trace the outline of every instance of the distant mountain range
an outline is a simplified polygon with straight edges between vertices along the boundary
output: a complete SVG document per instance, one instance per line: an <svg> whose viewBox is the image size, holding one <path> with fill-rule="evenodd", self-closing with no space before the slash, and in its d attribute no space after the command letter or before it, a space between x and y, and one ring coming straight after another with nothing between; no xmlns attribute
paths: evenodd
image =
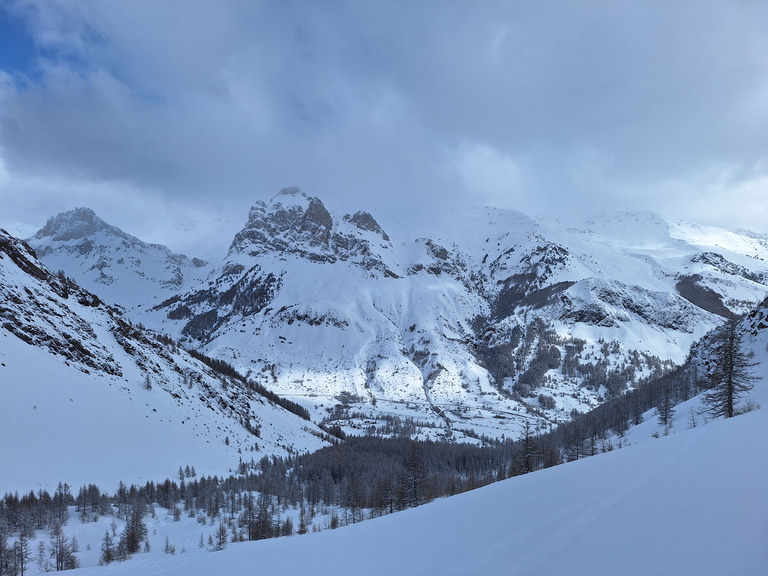
<svg viewBox="0 0 768 576"><path fill-rule="evenodd" d="M145 243L103 222L92 211L80 208L54 217L28 241L47 267L75 280L103 300L125 310L126 316L211 357L225 361L256 383L306 406L314 421L355 434L403 432L422 437L475 441L480 437L516 437L524 421L532 419L541 429L569 418L573 410L583 411L684 359L694 341L732 315L745 313L768 295L768 237L664 220L652 213L611 214L574 229L532 219L518 212L486 208L457 214L434 229L414 230L405 237L393 237L366 211L340 216L331 214L320 201L292 187L251 208L245 227L236 234L224 259L209 264L172 253L167 248Z"/></svg>

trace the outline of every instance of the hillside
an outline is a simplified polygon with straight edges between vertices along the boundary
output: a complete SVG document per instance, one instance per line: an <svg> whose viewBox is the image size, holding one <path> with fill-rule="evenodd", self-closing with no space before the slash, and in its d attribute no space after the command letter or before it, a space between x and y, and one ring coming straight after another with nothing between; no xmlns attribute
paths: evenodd
<svg viewBox="0 0 768 576"><path fill-rule="evenodd" d="M676 574L761 574L768 559L763 544L768 534L768 500L761 485L768 471L768 451L762 440L768 430L768 385L768 298L738 322L737 329L754 363L755 387L748 396L752 411L724 421L701 413L701 394L676 406L670 424L662 427L654 410L645 413L638 424L607 441L616 443L608 452L504 480L476 490L332 531L335 512L355 522L363 518L364 509L351 517L336 505L322 505L309 514L321 533L249 543L225 543L219 552L213 539L222 526L243 539L242 512L234 512L234 502L247 500L231 490L232 513L223 498L214 512L201 501L177 517L171 512L174 502L151 507L145 545L129 559L106 567L96 567L104 532L127 524L120 512L87 514L85 523L72 507L65 537L77 537L82 573L143 574L205 574L260 569L268 572L317 573L486 574L490 572L529 574L589 573L594 574L641 574L670 571ZM98 375L82 360L100 351L111 352L112 370L126 370L121 353L109 345L109 323L120 320L114 311L101 319L102 305L74 284L49 273L22 242L3 235L0 256L4 301L14 305L24 298L25 308L4 308L0 369L3 383L25 384L3 392L11 401L3 409L4 435L17 441L3 444L2 460L25 464L3 469L3 481L24 491L32 485L50 490L57 476L70 474L76 485L94 481L107 488L119 481L157 480L158 471L171 477L183 462L166 465L165 458L197 457L197 473L222 472L226 450L242 440L234 423L179 400L168 383L132 386L117 374ZM703 371L716 355L719 329L698 342L683 370ZM303 513L287 502L295 496L266 496L280 526ZM140 360L162 366L163 349L147 350L140 327L128 333ZM292 431L295 417L273 406L270 413L258 411L262 426ZM100 350L86 337L79 346L62 347L63 334L75 323L82 332L99 332ZM46 306L77 308L75 302L92 313L89 325L74 315L41 314ZM171 347L164 352L206 374L198 361ZM283 438L273 453L287 453L290 443L309 438L300 434ZM265 475L290 473L277 465L258 464ZM382 563L382 550L398 550ZM217 381L226 392L237 383ZM189 425L198 427L195 435L185 436ZM221 444L221 433L237 433ZM37 337L36 347L24 342ZM38 542L49 537L41 530ZM187 416L179 427L175 418Z"/></svg>
<svg viewBox="0 0 768 576"><path fill-rule="evenodd" d="M72 485L93 482L112 487L120 481L130 482L174 476L180 465L194 465L201 473L218 474L237 467L239 460L258 460L265 455L316 449L324 445L324 433L307 421L274 404L241 381L215 372L167 339L133 325L91 293L44 267L25 243L0 231L0 395L0 436L6 439L0 446L0 492L54 486L61 481Z"/></svg>

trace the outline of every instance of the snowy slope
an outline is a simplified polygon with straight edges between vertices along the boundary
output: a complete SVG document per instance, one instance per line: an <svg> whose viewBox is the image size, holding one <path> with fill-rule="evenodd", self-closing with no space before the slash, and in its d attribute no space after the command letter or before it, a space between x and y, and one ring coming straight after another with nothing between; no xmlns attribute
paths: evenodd
<svg viewBox="0 0 768 576"><path fill-rule="evenodd" d="M103 568L82 569L75 574L160 574L189 576L249 572L328 575L478 575L495 574L540 575L565 574L616 575L676 574L680 576L763 575L768 564L768 497L763 485L768 474L768 447L763 440L768 432L768 411L762 409L725 421L721 420L644 443L515 478L414 509L333 531L252 543L232 544L225 551L211 552L190 547L181 555L140 554L128 562ZM755 398L768 406L768 383L764 379L755 390ZM761 361L767 361L763 340Z"/></svg>
<svg viewBox="0 0 768 576"><path fill-rule="evenodd" d="M743 313L768 294L768 243L763 237L682 223L668 223L650 212L611 214L574 229L531 219L518 212L486 208L446 216L442 221L392 237L365 211L335 217L318 199L287 188L269 201L255 204L224 259L211 267L208 277L179 289L157 306L155 294L128 312L133 319L230 363L269 388L303 403L318 421L341 425L348 433L361 433L387 415L423 422L422 437L470 439L482 434L494 437L518 435L523 419L534 413L542 428L569 418L572 410L585 411L656 371L685 359L690 345L732 313ZM79 281L79 255L69 267L62 253L61 266Z"/></svg>
<svg viewBox="0 0 768 576"><path fill-rule="evenodd" d="M170 342L164 341L127 322L119 313L101 303L99 298L44 268L27 245L0 230L0 397L0 462L0 492L41 486L49 489L60 481L74 485L93 481L109 487L121 480L128 482L172 476L180 465L194 465L200 472L221 474L236 467L240 458L257 460L266 454L285 454L294 450L314 450L325 444L317 427L275 405L239 381L221 376Z"/></svg>

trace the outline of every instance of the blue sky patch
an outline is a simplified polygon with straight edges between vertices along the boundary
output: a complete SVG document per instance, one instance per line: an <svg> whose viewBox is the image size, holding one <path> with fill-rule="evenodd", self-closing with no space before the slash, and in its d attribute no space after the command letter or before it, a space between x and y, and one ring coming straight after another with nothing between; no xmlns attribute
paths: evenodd
<svg viewBox="0 0 768 576"><path fill-rule="evenodd" d="M22 20L10 13L7 9L0 7L0 70L25 74L29 74L34 63L36 55L36 47L32 37L26 33Z"/></svg>

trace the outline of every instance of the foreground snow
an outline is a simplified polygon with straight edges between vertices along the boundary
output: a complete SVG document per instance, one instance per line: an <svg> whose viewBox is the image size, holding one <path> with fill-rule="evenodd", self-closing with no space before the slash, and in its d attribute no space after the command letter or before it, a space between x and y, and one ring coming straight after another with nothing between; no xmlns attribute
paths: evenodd
<svg viewBox="0 0 768 576"><path fill-rule="evenodd" d="M337 575L350 574L382 575L563 574L674 574L679 575L764 574L768 563L768 495L764 489L768 471L768 447L764 441L768 426L768 410L761 409L727 421L719 421L609 453L516 478L412 510L333 531L255 543L231 544L221 553L195 549L177 555L139 554L126 563L79 570L80 574L202 575L239 573Z"/></svg>

